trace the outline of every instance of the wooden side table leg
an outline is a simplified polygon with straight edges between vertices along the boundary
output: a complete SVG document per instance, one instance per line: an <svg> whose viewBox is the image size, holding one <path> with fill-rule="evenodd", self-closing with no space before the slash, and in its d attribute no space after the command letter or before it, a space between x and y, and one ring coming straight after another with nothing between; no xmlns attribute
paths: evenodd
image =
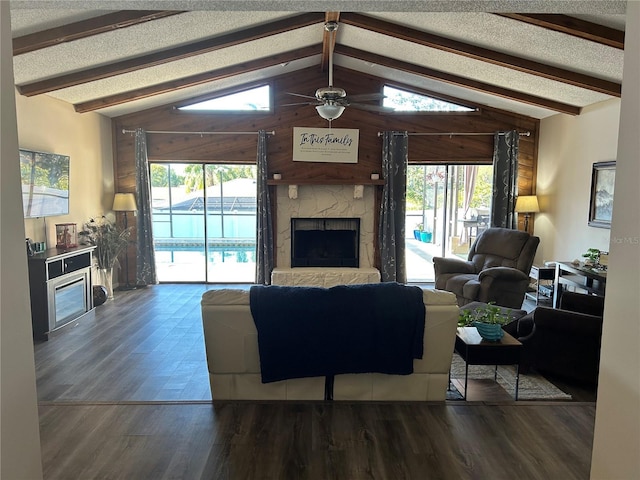
<svg viewBox="0 0 640 480"><path fill-rule="evenodd" d="M469 365L467 361L465 359L465 374L464 393L464 398L462 399L466 400L467 398L468 378L468 369Z"/></svg>

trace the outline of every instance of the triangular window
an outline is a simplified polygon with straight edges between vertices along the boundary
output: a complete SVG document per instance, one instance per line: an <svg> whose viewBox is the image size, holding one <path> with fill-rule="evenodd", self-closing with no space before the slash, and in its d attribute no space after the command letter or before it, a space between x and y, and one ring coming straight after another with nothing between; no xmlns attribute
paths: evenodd
<svg viewBox="0 0 640 480"><path fill-rule="evenodd" d="M469 112L476 111L477 109L433 98L428 96L410 92L405 90L402 90L385 85L383 89L383 94L387 97L383 99L383 106L391 108L397 111L430 112Z"/></svg>
<svg viewBox="0 0 640 480"><path fill-rule="evenodd" d="M268 84L262 86L212 99L185 106L179 107L179 110L196 111L266 111L270 110L270 88Z"/></svg>

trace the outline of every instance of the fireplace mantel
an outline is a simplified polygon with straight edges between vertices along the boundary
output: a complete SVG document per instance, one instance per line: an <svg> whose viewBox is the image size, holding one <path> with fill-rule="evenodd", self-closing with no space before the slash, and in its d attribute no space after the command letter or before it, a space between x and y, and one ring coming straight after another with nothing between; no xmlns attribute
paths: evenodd
<svg viewBox="0 0 640 480"><path fill-rule="evenodd" d="M280 179L278 180L272 179L267 180L267 185L281 185L285 186L290 185L382 185L385 183L384 179L378 179L374 180L370 179L296 179Z"/></svg>

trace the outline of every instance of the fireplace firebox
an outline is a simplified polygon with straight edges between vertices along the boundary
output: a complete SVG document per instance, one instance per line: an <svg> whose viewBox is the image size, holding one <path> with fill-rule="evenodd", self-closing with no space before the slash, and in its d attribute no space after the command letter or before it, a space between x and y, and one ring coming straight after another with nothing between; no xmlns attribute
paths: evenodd
<svg viewBox="0 0 640 480"><path fill-rule="evenodd" d="M291 218L291 267L359 267L360 218Z"/></svg>

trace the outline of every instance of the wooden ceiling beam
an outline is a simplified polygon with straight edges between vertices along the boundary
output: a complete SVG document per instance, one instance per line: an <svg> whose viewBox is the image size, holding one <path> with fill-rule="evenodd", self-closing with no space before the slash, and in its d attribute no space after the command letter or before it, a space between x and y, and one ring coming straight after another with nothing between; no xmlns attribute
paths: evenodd
<svg viewBox="0 0 640 480"><path fill-rule="evenodd" d="M625 32L623 31L590 22L566 15L558 14L497 14L500 16L512 19L581 38L619 49L624 49L624 44Z"/></svg>
<svg viewBox="0 0 640 480"><path fill-rule="evenodd" d="M335 50L336 54L348 56L356 59L424 77L480 92L485 93L520 102L575 116L580 114L581 108L571 105L492 85L436 70L419 65L413 64L346 46L337 44Z"/></svg>
<svg viewBox="0 0 640 480"><path fill-rule="evenodd" d="M413 43L500 66L586 89L617 97L621 96L621 84L578 73L473 45L410 28L405 26L381 20L357 13L343 12L341 16L341 23L354 26Z"/></svg>
<svg viewBox="0 0 640 480"><path fill-rule="evenodd" d="M182 13L182 11L127 10L116 12L61 26L14 38L13 43L13 52L14 56L72 41L128 27L150 21Z"/></svg>
<svg viewBox="0 0 640 480"><path fill-rule="evenodd" d="M330 50L334 48L336 40L336 36L332 36L329 31L323 30L323 50L321 62L321 71L325 72L328 68L329 58L329 54ZM340 12L325 12L325 24L332 21L339 22Z"/></svg>
<svg viewBox="0 0 640 480"><path fill-rule="evenodd" d="M74 106L76 112L83 113L130 102L190 87L262 69L316 55L321 54L321 44L315 45L278 54L199 74L151 86L76 104Z"/></svg>
<svg viewBox="0 0 640 480"><path fill-rule="evenodd" d="M252 41L322 22L323 18L322 14L314 13L306 13L283 19L189 44L101 66L22 85L17 87L21 94L27 96L37 95L131 72L210 52Z"/></svg>

